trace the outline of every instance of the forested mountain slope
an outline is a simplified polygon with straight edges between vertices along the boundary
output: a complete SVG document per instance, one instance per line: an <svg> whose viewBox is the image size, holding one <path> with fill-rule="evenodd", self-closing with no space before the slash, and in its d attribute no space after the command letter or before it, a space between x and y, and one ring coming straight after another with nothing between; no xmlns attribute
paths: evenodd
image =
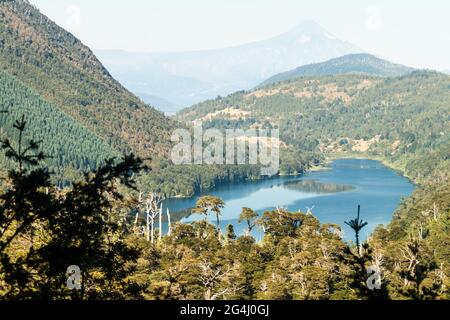
<svg viewBox="0 0 450 320"><path fill-rule="evenodd" d="M114 80L89 49L72 35L52 22L25 0L9 1L0 1L0 64L2 93L0 110L4 109L9 112L1 115L1 124L7 137L17 144L17 137L12 135L14 122L24 114L28 122L27 137L45 141L42 146L45 152L54 158L47 160L47 165L56 172L60 181L71 180L83 170L96 167L105 159L125 153L132 152L143 158L151 157L152 174L140 176L140 187L148 191L160 192L167 196L190 195L213 188L217 184L257 177L257 168L230 166L174 166L169 160L170 136L174 129L182 126L142 102Z"/></svg>
<svg viewBox="0 0 450 320"><path fill-rule="evenodd" d="M45 101L37 94L27 87L20 81L0 70L0 102L1 110L6 112L0 114L0 121L1 139L8 138L12 141L18 141L13 124L24 115L28 124L25 139L40 141L44 153L51 157L47 160L47 164L52 170L61 167L70 167L85 170L98 167L105 159L121 155L101 138L72 119L58 108ZM6 160L2 158L2 164Z"/></svg>
<svg viewBox="0 0 450 320"><path fill-rule="evenodd" d="M314 76L333 75L354 73L355 74L364 74L377 76L390 77L401 76L412 72L415 69L408 67L392 63L369 54L351 54L320 63L307 65L299 67L293 70L276 75L263 82L260 86L263 86L283 81L296 79L301 77Z"/></svg>
<svg viewBox="0 0 450 320"><path fill-rule="evenodd" d="M174 166L169 159L170 136L174 129L183 126L147 105L122 87L107 71L88 48L72 35L52 22L26 0L0 1L0 70L5 80L0 110L7 109L10 113L3 114L1 123L8 134L12 131L15 119L25 113L28 124L29 137L45 141L44 151L55 158L47 160L47 165L57 172L61 180L73 181L73 176L79 175L80 170L96 167L105 159L125 153L132 152L143 158L151 158L152 174L140 176L140 187L146 191L160 192L166 196L191 196L198 192L209 190L219 184L238 180L255 179L260 176L257 168L249 166ZM302 165L306 166L316 160L308 155ZM10 140L17 142L13 135Z"/></svg>
<svg viewBox="0 0 450 320"><path fill-rule="evenodd" d="M344 75L303 78L271 85L248 92L239 92L224 98L208 101L185 110L179 114L178 118L184 121L203 119L209 126L221 128L240 126L248 127L252 126L279 127L281 132L281 140L287 144L295 146L303 150L330 153L355 153L385 158L411 177L420 180L430 175L433 171L449 164L450 118L450 77L439 73L424 71L416 71L409 75L393 78L385 78L362 75Z"/></svg>
<svg viewBox="0 0 450 320"><path fill-rule="evenodd" d="M147 156L156 153L163 155L167 154L172 122L159 112L143 103L114 80L89 49L76 38L43 15L26 0L0 1L0 68L19 79L45 99L103 138L112 147L120 151L132 151L142 156Z"/></svg>

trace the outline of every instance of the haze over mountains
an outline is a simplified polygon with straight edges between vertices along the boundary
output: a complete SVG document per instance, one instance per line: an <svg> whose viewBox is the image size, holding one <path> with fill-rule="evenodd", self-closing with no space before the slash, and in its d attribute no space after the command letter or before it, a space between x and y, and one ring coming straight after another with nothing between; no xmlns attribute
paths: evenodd
<svg viewBox="0 0 450 320"><path fill-rule="evenodd" d="M196 103L222 95L226 95L239 90L246 90L252 88L273 75L290 70L299 66L319 62L353 53L359 53L363 51L352 44L340 40L314 22L306 21L285 33L270 39L228 48L203 51L155 53L132 53L114 50L99 50L95 52L98 57L116 79L129 89L137 94L144 100L167 112L173 112ZM159 98L173 104L174 108L162 108L158 103Z"/></svg>
<svg viewBox="0 0 450 320"><path fill-rule="evenodd" d="M386 77L392 77L404 75L413 72L413 68L407 67L402 65L394 64L390 62L369 54L351 54L320 63L302 66L290 71L276 75L263 82L260 86L276 83L282 81L291 80L303 77L345 74L353 73L354 74L362 74Z"/></svg>

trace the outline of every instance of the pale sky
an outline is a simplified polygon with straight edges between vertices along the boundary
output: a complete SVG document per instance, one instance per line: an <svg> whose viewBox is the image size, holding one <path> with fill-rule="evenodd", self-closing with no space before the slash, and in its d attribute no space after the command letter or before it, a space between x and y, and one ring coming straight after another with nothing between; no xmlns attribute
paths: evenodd
<svg viewBox="0 0 450 320"><path fill-rule="evenodd" d="M219 48L265 39L287 31L304 20L313 20L342 40L347 41L367 51L392 61L419 68L450 69L450 0L444 0L286 0L89 0L30 0L44 13L57 23L70 31L93 49L119 49L134 52L174 51Z"/></svg>

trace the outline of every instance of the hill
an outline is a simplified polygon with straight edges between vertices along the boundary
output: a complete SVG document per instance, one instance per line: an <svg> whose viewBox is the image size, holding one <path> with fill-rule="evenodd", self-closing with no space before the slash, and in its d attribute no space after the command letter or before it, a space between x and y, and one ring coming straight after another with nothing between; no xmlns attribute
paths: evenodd
<svg viewBox="0 0 450 320"><path fill-rule="evenodd" d="M53 105L107 142L111 147L121 152L133 152L142 156L157 154L166 155L168 151L168 144L173 123L161 113L143 103L119 84L102 65L88 47L84 46L79 40L47 18L27 1L23 0L0 2L0 17L2 21L0 25L0 68L20 80L27 86Z"/></svg>
<svg viewBox="0 0 450 320"><path fill-rule="evenodd" d="M268 39L227 48L185 52L139 53L133 53L122 51L107 51L99 50L95 53L117 79L133 92L155 95L169 101L180 109L205 100L229 94L238 90L249 89L254 87L272 75L303 65L322 61L352 53L363 52L358 48L337 38L317 24L311 21L304 21L287 32Z"/></svg>
<svg viewBox="0 0 450 320"><path fill-rule="evenodd" d="M432 172L448 163L448 143L450 136L450 116L448 103L450 99L450 77L439 73L423 71L417 71L408 75L392 78L383 78L365 75L345 75L314 77L307 77L266 86L247 92L239 92L224 98L208 101L185 110L178 114L178 119L183 121L204 120L205 126L221 128L234 127L279 127L281 140L285 143L306 151L318 151L327 154L343 153L369 156L375 158L382 158L418 181L430 177Z"/></svg>
<svg viewBox="0 0 450 320"><path fill-rule="evenodd" d="M314 76L333 75L355 73L356 74L363 74L386 77L393 77L411 73L415 69L392 63L369 54L351 54L320 63L307 65L299 67L293 70L276 75L263 82L259 87L278 82L310 76Z"/></svg>

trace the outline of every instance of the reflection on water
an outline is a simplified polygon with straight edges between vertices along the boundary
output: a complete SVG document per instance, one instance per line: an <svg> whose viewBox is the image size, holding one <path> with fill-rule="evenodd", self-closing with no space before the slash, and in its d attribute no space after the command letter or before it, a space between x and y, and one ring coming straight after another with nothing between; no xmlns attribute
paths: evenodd
<svg viewBox="0 0 450 320"><path fill-rule="evenodd" d="M283 184L284 187L290 190L295 190L303 192L321 194L330 194L335 193L344 192L355 189L352 185L344 185L329 183L322 183L315 180L301 180L299 181L288 181Z"/></svg>
<svg viewBox="0 0 450 320"><path fill-rule="evenodd" d="M249 207L261 214L268 210L272 210L279 206L294 212L299 211L305 212L309 208L314 208L313 213L322 223L334 223L343 226L345 240L353 238L352 231L343 223L355 217L357 206L362 205L361 218L370 224L362 231L361 238L366 238L374 229L377 225L389 223L402 198L409 196L414 191L414 186L405 178L384 166L380 162L369 160L347 159L333 161L328 171L314 172L302 177L280 177L273 179L254 182L246 182L221 186L208 194L224 199L225 205L222 214L221 228L225 228L229 224L233 225L237 234L241 236L245 231L245 224L238 224L238 218L243 207ZM199 196L188 199L169 199L165 201L164 206L170 208L174 218L186 222L202 219L200 215L190 215L191 210ZM261 230L256 230L252 233L257 239L261 239L263 235Z"/></svg>

